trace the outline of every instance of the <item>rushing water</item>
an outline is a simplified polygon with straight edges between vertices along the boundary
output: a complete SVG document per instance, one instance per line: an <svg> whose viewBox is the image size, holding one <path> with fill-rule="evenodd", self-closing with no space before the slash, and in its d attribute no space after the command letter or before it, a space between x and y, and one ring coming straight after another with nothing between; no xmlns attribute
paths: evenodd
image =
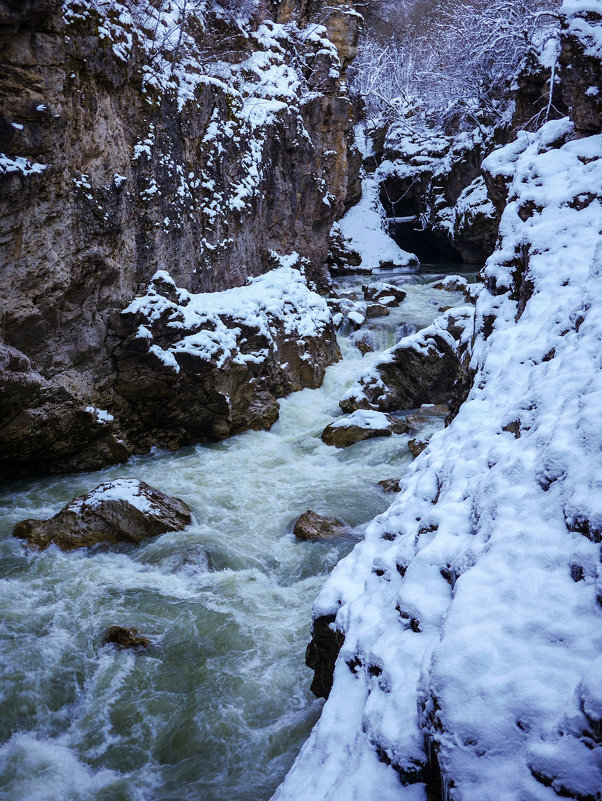
<svg viewBox="0 0 602 801"><path fill-rule="evenodd" d="M410 459L406 435L372 440L341 451L322 444L319 433L339 413L338 400L372 356L361 357L348 335L339 337L345 359L328 369L322 389L301 391L282 401L280 421L268 432L248 432L221 443L184 449L175 453L159 452L98 472L15 483L0 490L0 798L10 801L266 801L279 784L320 713L321 703L308 693L311 674L303 665L313 602L328 572L359 538L366 523L390 502L376 484L381 479L401 476ZM195 521L185 532L167 534L137 546L105 547L66 553L54 548L31 554L10 534L15 523L27 517L49 517L70 499L111 478L133 476L184 499L194 511ZM409 296L391 316L373 321L373 341L381 348L392 345L402 324L428 325L440 306L459 302L459 296L425 287L433 277L389 272L382 278L405 286ZM351 536L336 542L299 542L292 536L293 519L308 508L342 518L356 528ZM134 626L153 640L150 649L136 654L103 644L103 631L112 624ZM358 279L341 279L344 290L357 288Z"/></svg>

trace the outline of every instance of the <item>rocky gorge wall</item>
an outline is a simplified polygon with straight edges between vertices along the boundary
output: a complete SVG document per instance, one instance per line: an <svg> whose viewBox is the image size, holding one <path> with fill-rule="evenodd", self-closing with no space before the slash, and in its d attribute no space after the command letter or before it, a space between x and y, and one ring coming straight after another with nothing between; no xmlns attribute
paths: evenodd
<svg viewBox="0 0 602 801"><path fill-rule="evenodd" d="M0 98L0 248L2 268L0 340L3 393L0 403L0 477L95 468L156 444L190 441L187 435L164 429L158 440L133 433L141 430L140 403L120 391L118 350L131 331L123 329L120 314L137 295L144 295L153 275L161 268L184 291L195 293L229 289L281 265L284 255L296 260L312 286L321 279L332 223L359 194L359 156L353 145L354 108L346 93L346 67L354 56L361 18L347 3L296 2L146 2L33 0L25 4L4 1L0 5ZM210 424L201 436L213 437Z"/></svg>

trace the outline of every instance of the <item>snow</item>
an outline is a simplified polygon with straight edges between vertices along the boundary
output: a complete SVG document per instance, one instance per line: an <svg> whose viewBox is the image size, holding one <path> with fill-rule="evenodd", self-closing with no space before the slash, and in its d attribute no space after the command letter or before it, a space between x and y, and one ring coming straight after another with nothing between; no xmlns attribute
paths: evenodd
<svg viewBox="0 0 602 801"><path fill-rule="evenodd" d="M142 492L139 481L135 479L116 479L98 486L84 498L75 499L65 508L69 511L80 512L86 508L95 508L108 501L122 501L130 504L143 513L150 513L156 508L148 498Z"/></svg>
<svg viewBox="0 0 602 801"><path fill-rule="evenodd" d="M36 174L41 174L47 167L47 165L29 161L26 157L15 156L13 157L0 153L0 174L19 173L25 176Z"/></svg>
<svg viewBox="0 0 602 801"><path fill-rule="evenodd" d="M358 252L362 259L361 268L377 269L382 265L390 265L401 266L416 265L418 261L414 255L402 250L384 230L384 211L379 199L379 185L373 176L365 175L362 182L362 197L358 204L352 207L337 224L345 238L350 242L352 248Z"/></svg>
<svg viewBox="0 0 602 801"><path fill-rule="evenodd" d="M103 424L109 423L113 421L114 417L106 410L100 409L96 407L92 406L87 406L85 410L96 417L97 421Z"/></svg>
<svg viewBox="0 0 602 801"><path fill-rule="evenodd" d="M579 39L584 44L584 51L587 56L598 59L602 58L602 27L601 8L599 0L564 0L560 10L567 20L569 33Z"/></svg>
<svg viewBox="0 0 602 801"><path fill-rule="evenodd" d="M336 615L336 626L346 637L335 669L334 686L316 727L275 798L281 801L426 798L423 769L428 751L436 753L450 797L462 801L551 801L561 795L600 798L602 759L600 746L602 623L602 571L598 562L602 524L602 369L602 241L601 237L602 135L560 143L559 133L571 134L567 121L547 124L539 134L522 134L519 145L496 150L487 167L509 178L509 202L501 222L501 245L486 265L487 288L480 293L475 311L479 330L485 318L494 320L490 336L477 335L470 362L476 374L472 391L451 425L433 436L429 448L413 462L390 509L370 523L364 540L338 565L316 601L315 615ZM510 291L517 252L528 252L533 293L522 309ZM377 746L398 769L378 761ZM517 212L526 206L533 211L524 221ZM517 422L519 437L504 428Z"/></svg>
<svg viewBox="0 0 602 801"><path fill-rule="evenodd" d="M350 415L337 419L330 424L330 428L348 428L354 426L369 430L381 430L390 428L390 420L386 414L382 412L369 410L357 410Z"/></svg>
<svg viewBox="0 0 602 801"><path fill-rule="evenodd" d="M275 327L281 328L285 336L296 340L321 336L331 323L331 315L325 300L308 288L306 279L298 270L288 266L282 266L270 272L248 281L247 285L219 292L194 294L182 289L177 289L173 280L165 270L157 271L145 295L132 301L122 314L139 314L145 320L137 332L137 337L146 340L150 351L169 369L180 372L177 355L188 352L222 368L229 359L238 364L258 363L266 359L276 348ZM249 353L240 351L242 327L251 329L264 339L267 347ZM175 343L164 348L153 342L153 324L167 319L167 327L174 336ZM175 288L179 303L169 300L161 294L160 283L166 283ZM294 253L279 258L286 264L296 261Z"/></svg>

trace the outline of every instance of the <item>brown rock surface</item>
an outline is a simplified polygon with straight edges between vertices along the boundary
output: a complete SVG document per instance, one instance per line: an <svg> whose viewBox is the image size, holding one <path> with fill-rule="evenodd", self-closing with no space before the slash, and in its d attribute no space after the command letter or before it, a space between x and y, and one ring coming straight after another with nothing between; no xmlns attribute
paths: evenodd
<svg viewBox="0 0 602 801"><path fill-rule="evenodd" d="M108 644L112 643L124 648L135 650L140 650L149 646L151 641L146 636L139 634L138 629L131 627L125 627L114 625L107 629L104 636L104 642Z"/></svg>
<svg viewBox="0 0 602 801"><path fill-rule="evenodd" d="M306 275L317 283L322 273L332 224L358 195L359 154L353 144L354 107L346 93L345 65L354 54L360 18L342 7L331 18L333 46L301 32L321 15L321 3L260 3L247 37L233 19L207 11L204 26L185 25L181 49L162 64L163 45L153 40L160 23L136 27L84 4L80 13L64 13L60 0L30 0L26 3L12 2L0 12L0 98L0 151L10 159L0 170L0 260L2 264L0 342L19 356L0 375L9 411L0 417L0 450L15 472L0 464L0 477L90 469L121 460L156 443L150 435L141 442L139 413L116 389L118 378L114 351L120 344L110 323L150 281L159 266L166 269L179 286L195 293L239 286L249 277L274 268L274 254L300 253ZM268 64L311 62L312 68L299 73L299 95L258 122L251 119L261 79L244 65L253 52L267 47L252 25L271 24L270 15L296 22L282 52L265 53ZM268 387L251 398L246 423L265 426L275 417L275 402L261 392L275 393ZM189 95L182 95L171 63L194 81ZM217 61L234 68L220 80L202 76ZM84 412L87 406L109 411L115 420L100 422ZM168 3L140 2L150 16L163 14ZM176 385L166 404L189 403L189 397ZM173 446L186 439L177 429L163 432ZM283 377L279 390L299 384L297 376ZM157 81L147 81L149 58Z"/></svg>
<svg viewBox="0 0 602 801"><path fill-rule="evenodd" d="M54 543L64 551L94 545L101 542L110 543L127 542L138 543L145 539L170 531L180 531L192 522L190 509L183 501L169 496L143 482L133 479L118 479L99 485L90 493L74 499L52 518L45 521L30 519L18 523L13 530L13 536L26 540L30 547L43 549Z"/></svg>
<svg viewBox="0 0 602 801"><path fill-rule="evenodd" d="M349 527L342 521L336 518L321 515L311 510L307 510L296 521L294 525L293 532L296 537L302 540L314 540L325 539L337 536L349 531Z"/></svg>

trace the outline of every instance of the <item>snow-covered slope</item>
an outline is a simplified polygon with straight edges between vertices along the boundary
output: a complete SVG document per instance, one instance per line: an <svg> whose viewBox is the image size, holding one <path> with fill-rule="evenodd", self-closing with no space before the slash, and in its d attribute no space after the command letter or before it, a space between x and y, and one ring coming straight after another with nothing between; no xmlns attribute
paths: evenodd
<svg viewBox="0 0 602 801"><path fill-rule="evenodd" d="M275 799L279 801L369 801L448 798L464 801L530 801L562 797L602 799L602 568L599 561L602 532L602 134L574 140L572 122L551 122L536 134L522 134L518 142L495 152L485 165L489 172L509 180L508 203L501 221L501 244L486 266L487 287L478 298L471 368L476 373L470 394L451 426L435 435L426 451L411 465L393 506L371 523L364 541L338 565L316 602L315 617L337 616L334 625L344 636L331 693L320 720Z"/></svg>

